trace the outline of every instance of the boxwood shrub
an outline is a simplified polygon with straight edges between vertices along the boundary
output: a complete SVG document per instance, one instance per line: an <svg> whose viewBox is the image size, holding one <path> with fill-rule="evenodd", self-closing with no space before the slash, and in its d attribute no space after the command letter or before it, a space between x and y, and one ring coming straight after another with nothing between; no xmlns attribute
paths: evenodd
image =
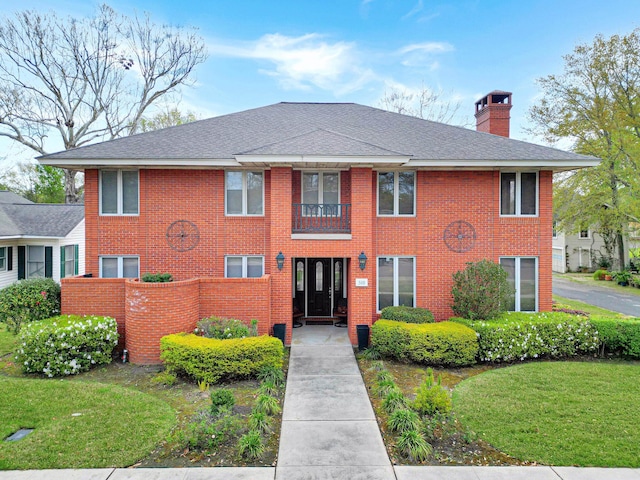
<svg viewBox="0 0 640 480"><path fill-rule="evenodd" d="M0 321L5 323L9 331L15 333L19 332L23 323L50 318L60 313L60 286L53 280L49 278L33 278L19 281L0 290Z"/></svg>
<svg viewBox="0 0 640 480"><path fill-rule="evenodd" d="M381 318L383 319L399 321L410 323L434 323L434 316L428 309L422 308L402 306L390 306L382 309L381 314Z"/></svg>
<svg viewBox="0 0 640 480"><path fill-rule="evenodd" d="M456 317L451 320L468 326L476 331L478 335L480 361L489 362L512 362L533 358L550 357L554 358L567 357L596 351L599 345L598 334L595 327L586 318L559 312L526 313L522 312L510 312L502 314L498 319L488 321L482 320L473 321Z"/></svg>
<svg viewBox="0 0 640 480"><path fill-rule="evenodd" d="M414 324L382 319L373 324L371 339L372 347L382 355L395 358L402 361L412 361L425 364L459 366L474 364L478 350L478 345L475 331L461 324L450 322L444 322L425 324Z"/></svg>
<svg viewBox="0 0 640 480"><path fill-rule="evenodd" d="M597 330L601 349L601 354L611 353L634 359L640 359L640 318L619 319L601 316L591 316L590 320Z"/></svg>
<svg viewBox="0 0 640 480"><path fill-rule="evenodd" d="M169 371L191 377L197 381L202 381L213 384L222 379L256 376L261 369L267 365L282 369L284 349L281 341L275 337L265 336L223 340L208 338L192 334L181 333L164 336L160 341L161 357Z"/></svg>
<svg viewBox="0 0 640 480"><path fill-rule="evenodd" d="M76 374L88 370L94 365L106 364L112 360L112 353L118 339L116 320L110 317L64 315L25 325L20 332L18 348L16 352L16 362L21 365L25 373L38 373L50 377Z"/></svg>

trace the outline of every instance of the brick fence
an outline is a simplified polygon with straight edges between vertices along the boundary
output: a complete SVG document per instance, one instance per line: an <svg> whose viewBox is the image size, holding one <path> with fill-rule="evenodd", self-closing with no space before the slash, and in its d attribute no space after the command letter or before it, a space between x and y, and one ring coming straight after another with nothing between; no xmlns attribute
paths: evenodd
<svg viewBox="0 0 640 480"><path fill-rule="evenodd" d="M201 278L165 283L148 283L125 279L110 279L75 277L62 279L62 303L61 310L63 314L114 316L118 324L119 347L128 349L131 363L144 364L160 364L159 342L161 337L173 333L193 331L199 319L213 315L239 319L249 324L252 319L258 320L258 330L261 335L270 333L273 324L270 305L271 291L271 280L269 274L259 278L228 279L222 278Z"/></svg>

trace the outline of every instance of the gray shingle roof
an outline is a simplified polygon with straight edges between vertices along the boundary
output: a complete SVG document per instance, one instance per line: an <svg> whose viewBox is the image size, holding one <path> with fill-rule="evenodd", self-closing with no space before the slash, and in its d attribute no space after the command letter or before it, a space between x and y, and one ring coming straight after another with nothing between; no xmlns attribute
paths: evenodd
<svg viewBox="0 0 640 480"><path fill-rule="evenodd" d="M0 237L15 236L62 237L67 235L84 219L84 205L76 204L72 205L58 204L48 204L0 203Z"/></svg>
<svg viewBox="0 0 640 480"><path fill-rule="evenodd" d="M355 156L383 156L401 152L414 160L428 161L463 160L472 165L474 161L509 160L548 160L551 164L555 161L593 161L594 158L560 150L386 111L358 104L292 103L279 103L271 105L87 146L42 157L43 163L62 164L64 160L79 160L114 161L120 159L159 160L202 159L233 159L241 153L290 155L303 154L333 155L340 153Z"/></svg>
<svg viewBox="0 0 640 480"><path fill-rule="evenodd" d="M0 204L32 204L35 203L13 192L5 190L0 190Z"/></svg>

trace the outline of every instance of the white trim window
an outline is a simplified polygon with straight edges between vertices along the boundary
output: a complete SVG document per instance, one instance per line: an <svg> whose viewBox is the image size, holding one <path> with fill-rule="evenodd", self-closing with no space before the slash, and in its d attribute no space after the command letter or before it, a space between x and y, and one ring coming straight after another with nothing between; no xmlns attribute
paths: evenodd
<svg viewBox="0 0 640 480"><path fill-rule="evenodd" d="M45 246L27 246L26 271L27 278L36 278L45 277Z"/></svg>
<svg viewBox="0 0 640 480"><path fill-rule="evenodd" d="M229 216L260 216L264 215L264 172L260 171L225 171L225 214Z"/></svg>
<svg viewBox="0 0 640 480"><path fill-rule="evenodd" d="M377 261L377 307L379 311L388 306L398 306L402 305L411 307L415 306L415 257L379 257Z"/></svg>
<svg viewBox="0 0 640 480"><path fill-rule="evenodd" d="M415 216L415 193L416 173L413 171L396 171L384 172L380 171L377 176L378 210L378 216Z"/></svg>
<svg viewBox="0 0 640 480"><path fill-rule="evenodd" d="M578 238L581 239L591 239L590 229L586 229L584 230L580 230L578 234Z"/></svg>
<svg viewBox="0 0 640 480"><path fill-rule="evenodd" d="M139 215L139 170L100 170L100 215Z"/></svg>
<svg viewBox="0 0 640 480"><path fill-rule="evenodd" d="M505 216L537 216L538 208L538 172L500 172L500 215Z"/></svg>
<svg viewBox="0 0 640 480"><path fill-rule="evenodd" d="M537 257L501 257L499 262L502 267L508 274L508 281L514 289L514 295L510 304L506 310L513 311L534 312L538 310L538 266Z"/></svg>
<svg viewBox="0 0 640 480"><path fill-rule="evenodd" d="M4 271L7 270L7 248L6 246L4 247L0 247L0 271Z"/></svg>
<svg viewBox="0 0 640 480"><path fill-rule="evenodd" d="M553 239L557 239L558 237L558 223L557 221L553 221L552 226L552 237Z"/></svg>
<svg viewBox="0 0 640 480"><path fill-rule="evenodd" d="M264 270L264 256L231 256L225 256L225 278L258 278L263 276Z"/></svg>
<svg viewBox="0 0 640 480"><path fill-rule="evenodd" d="M139 278L139 256L100 256L100 278Z"/></svg>

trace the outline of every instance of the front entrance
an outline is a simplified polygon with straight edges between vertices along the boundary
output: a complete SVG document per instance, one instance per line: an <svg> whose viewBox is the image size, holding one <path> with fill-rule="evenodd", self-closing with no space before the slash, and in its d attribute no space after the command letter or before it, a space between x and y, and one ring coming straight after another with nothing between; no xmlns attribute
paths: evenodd
<svg viewBox="0 0 640 480"><path fill-rule="evenodd" d="M294 262L295 268L295 306L307 317L332 317L337 306L346 306L345 275L345 258L296 258Z"/></svg>

